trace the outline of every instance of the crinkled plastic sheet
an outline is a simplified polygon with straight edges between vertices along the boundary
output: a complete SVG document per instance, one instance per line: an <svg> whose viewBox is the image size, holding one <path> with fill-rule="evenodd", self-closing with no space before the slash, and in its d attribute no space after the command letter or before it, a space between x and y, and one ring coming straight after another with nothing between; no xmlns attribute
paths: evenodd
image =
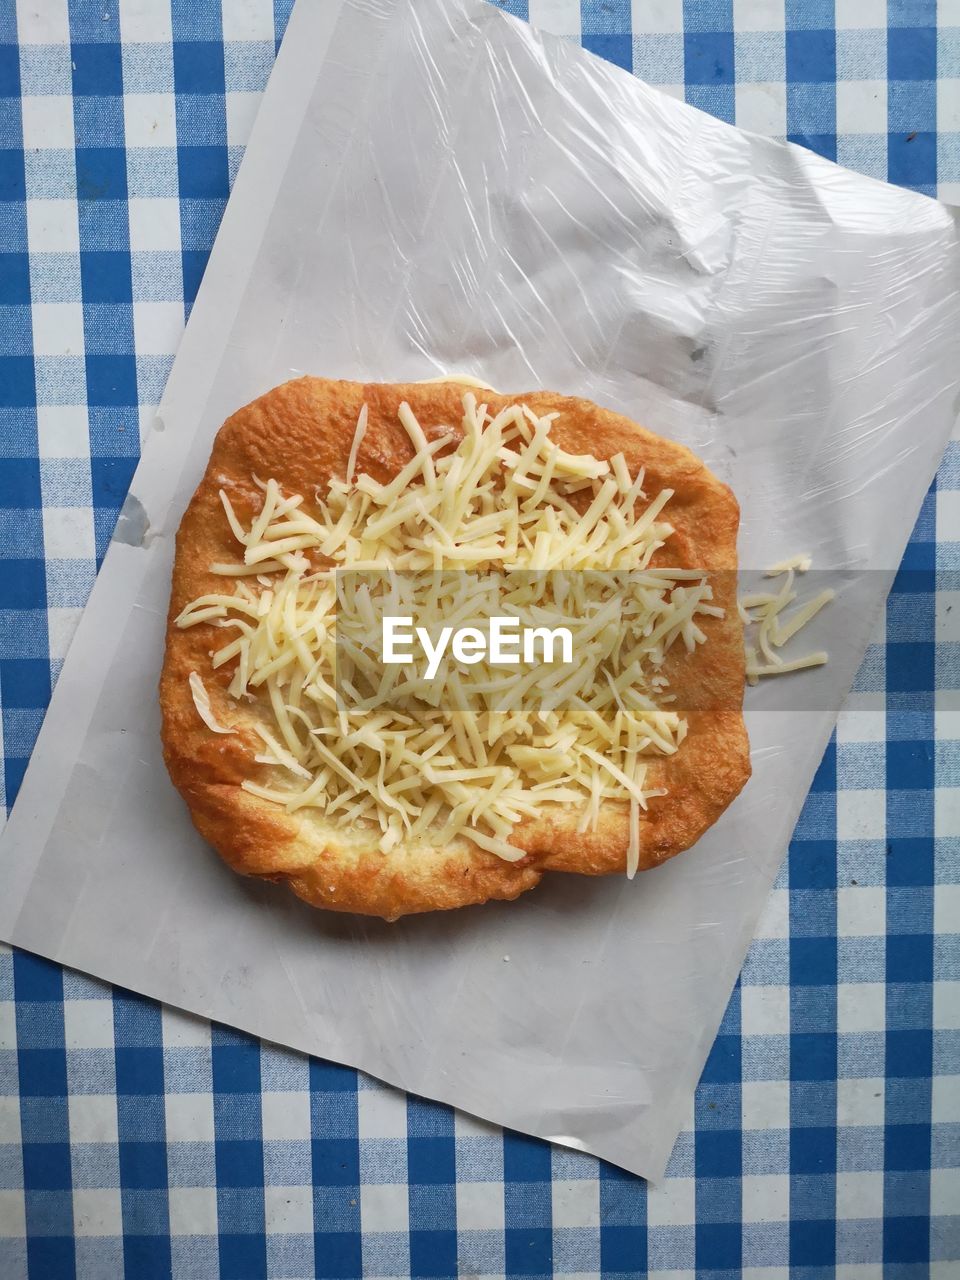
<svg viewBox="0 0 960 1280"><path fill-rule="evenodd" d="M72 966L285 1044L355 1065L400 1086L655 1177L661 1174L812 777L957 412L960 371L960 256L955 214L932 201L846 172L802 150L743 134L473 0L357 0L323 5L298 4L160 411L133 483L134 502L97 580L2 845L0 936ZM520 901L389 924L312 912L280 888L235 878L196 836L160 762L156 692L175 528L226 414L300 371L373 380L417 379L452 370L478 374L506 392L547 387L596 399L690 445L734 488L743 506L742 562L753 567L804 549L822 569L844 570L840 599L817 619L812 645L831 649L830 666L792 681L789 706L761 688L747 692L755 774L742 796L694 850L634 882L553 877Z"/></svg>

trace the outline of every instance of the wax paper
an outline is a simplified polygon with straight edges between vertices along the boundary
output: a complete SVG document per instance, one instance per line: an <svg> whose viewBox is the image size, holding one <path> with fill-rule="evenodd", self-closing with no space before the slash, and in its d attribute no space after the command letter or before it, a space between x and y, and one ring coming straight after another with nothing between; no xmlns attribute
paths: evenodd
<svg viewBox="0 0 960 1280"><path fill-rule="evenodd" d="M397 1085L503 1124L584 1150L655 1179L662 1172L837 713L853 679L957 411L960 386L960 244L956 214L931 200L848 173L801 149L744 134L474 0L299 0L162 403L108 555L72 646L0 850L0 937L63 963L286 1045L354 1065ZM693 447L736 492L742 505L741 562L751 569L802 550L838 585L838 599L813 623L811 646L830 650L828 666L747 692L754 775L742 795L692 851L634 881L554 876L519 901L388 923L311 911L281 888L235 877L196 835L161 763L157 695L175 530L225 416L268 388L299 373L390 381L467 371L510 393L544 387L593 398Z"/></svg>

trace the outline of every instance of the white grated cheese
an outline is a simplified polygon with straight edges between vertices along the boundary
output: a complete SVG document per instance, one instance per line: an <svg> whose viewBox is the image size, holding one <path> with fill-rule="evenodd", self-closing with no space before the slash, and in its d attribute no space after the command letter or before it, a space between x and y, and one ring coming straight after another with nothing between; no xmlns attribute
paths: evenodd
<svg viewBox="0 0 960 1280"><path fill-rule="evenodd" d="M826 664L830 656L824 651L817 651L792 660L778 660L777 665L764 667L757 663L754 656L747 664L747 677L751 684L757 684L758 677L785 674Z"/></svg>
<svg viewBox="0 0 960 1280"><path fill-rule="evenodd" d="M359 449L366 432L368 417L368 407L365 401L358 416L358 420L348 459L346 478L347 484L352 484L354 479Z"/></svg>
<svg viewBox="0 0 960 1280"><path fill-rule="evenodd" d="M333 478L309 515L302 495L283 495L275 479L256 480L263 503L246 528L223 491L225 517L240 549L237 563L210 566L216 574L235 577L234 594L211 593L188 605L176 622L233 628L231 641L211 654L214 666L235 663L228 692L238 702L258 701L274 723L257 731L265 747L253 758L275 771L263 785L247 780L245 790L295 812L308 809L374 830L384 853L411 839L437 845L462 837L510 862L525 856L509 839L515 824L553 804L574 809L581 830L596 830L603 802L620 801L629 815L628 875L639 864L642 812L660 791L646 784L649 761L676 753L688 727L671 702L662 662L674 643L691 650L707 639L696 619L722 616L703 572L650 567L650 560L674 532L663 514L672 494L668 489L648 497L621 454L609 461L562 451L549 437L556 413L539 417L517 403L493 415L467 390L461 423L429 441L408 403L398 413L415 455L386 485L355 471L368 413L360 412L344 480ZM478 662L467 676L442 664L432 681L413 665L382 665L369 648L382 614L413 615L436 642L436 630L509 612L527 627L563 624L573 631L574 664L509 668ZM354 590L343 578L338 600L337 568L375 573ZM207 719L190 676L198 711L215 732L232 732Z"/></svg>
<svg viewBox="0 0 960 1280"><path fill-rule="evenodd" d="M236 730L222 725L217 720L210 703L209 696L198 672L190 672L188 679L193 701L200 718L212 732L219 734L233 734Z"/></svg>
<svg viewBox="0 0 960 1280"><path fill-rule="evenodd" d="M826 651L818 651L790 659L783 659L777 651L813 619L835 596L833 589L826 589L782 618L783 610L796 601L798 593L792 589L796 573L806 573L812 565L812 558L804 553L784 560L764 571L767 578L783 576L784 582L778 592L760 592L741 596L738 602L740 615L747 627L756 626L756 643L746 642L746 676L749 684L756 685L761 677L784 674L823 665L830 659ZM764 665L758 660L757 650L766 661Z"/></svg>

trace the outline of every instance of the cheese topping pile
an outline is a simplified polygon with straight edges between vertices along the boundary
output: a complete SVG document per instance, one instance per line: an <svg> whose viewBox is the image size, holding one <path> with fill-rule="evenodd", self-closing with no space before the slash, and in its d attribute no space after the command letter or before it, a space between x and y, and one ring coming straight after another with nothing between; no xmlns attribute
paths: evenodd
<svg viewBox="0 0 960 1280"><path fill-rule="evenodd" d="M641 811L662 791L647 783L649 759L676 753L688 728L666 691L665 656L676 642L689 651L706 640L698 616L723 617L704 572L649 567L673 531L663 514L673 492L644 493L644 474L631 475L622 454L607 460L565 452L549 438L556 413L539 417L518 403L492 415L470 390L463 395L462 424L428 438L406 402L397 414L414 450L411 460L386 484L356 470L368 412L362 409L344 478L333 478L309 515L302 495L284 494L275 480L259 481L263 506L246 527L221 489L224 512L243 555L210 568L231 582L231 590L194 599L176 621L181 628L209 622L228 633L210 658L214 669L235 663L229 688L243 730L260 736L257 762L274 767L265 782L246 780L243 788L294 813L313 808L345 828L370 827L385 854L403 841L442 846L459 837L512 862L525 854L509 840L515 824L555 806L575 807L580 832L597 828L602 803L617 800L630 808L629 876L638 868ZM487 608L531 623L561 620L574 631L574 663L508 673L482 662L467 671L446 667L430 682L412 666L382 665L368 647L342 638L371 635L383 613L412 613L415 625L472 623ZM238 730L216 720L200 675L190 676L197 712L214 733ZM248 714L252 699L269 712L269 728Z"/></svg>
<svg viewBox="0 0 960 1280"><path fill-rule="evenodd" d="M741 618L748 629L755 627L756 643L746 642L746 677L749 684L756 685L761 677L781 675L827 664L829 656L824 650L814 651L792 659L784 659L777 651L810 622L835 596L833 589L826 589L796 607L792 612L781 618L783 611L797 600L798 593L794 590L795 574L805 574L812 566L811 556L797 555L768 568L764 576L768 578L783 577L782 585L777 592L761 592L740 596L738 603Z"/></svg>

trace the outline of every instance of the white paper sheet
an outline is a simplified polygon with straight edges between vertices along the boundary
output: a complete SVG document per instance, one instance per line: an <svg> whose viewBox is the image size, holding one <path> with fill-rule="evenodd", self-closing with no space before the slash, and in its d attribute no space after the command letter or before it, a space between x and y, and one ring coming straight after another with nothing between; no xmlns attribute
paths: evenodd
<svg viewBox="0 0 960 1280"><path fill-rule="evenodd" d="M388 1081L503 1124L589 1151L654 1179L661 1174L801 805L957 411L960 386L960 238L955 214L932 201L847 173L803 151L740 133L474 0L349 0L341 5L299 0L123 520L78 631L0 850L0 937L74 967L290 1046L358 1066ZM395 381L451 370L479 374L506 392L546 387L591 397L687 443L735 488L743 507L742 562L754 567L803 549L841 576L841 598L818 618L813 643L832 650L828 668L748 695L755 775L741 797L696 849L634 882L556 877L519 901L389 924L310 911L281 888L236 878L197 837L161 763L156 695L175 528L226 414L298 372Z"/></svg>

